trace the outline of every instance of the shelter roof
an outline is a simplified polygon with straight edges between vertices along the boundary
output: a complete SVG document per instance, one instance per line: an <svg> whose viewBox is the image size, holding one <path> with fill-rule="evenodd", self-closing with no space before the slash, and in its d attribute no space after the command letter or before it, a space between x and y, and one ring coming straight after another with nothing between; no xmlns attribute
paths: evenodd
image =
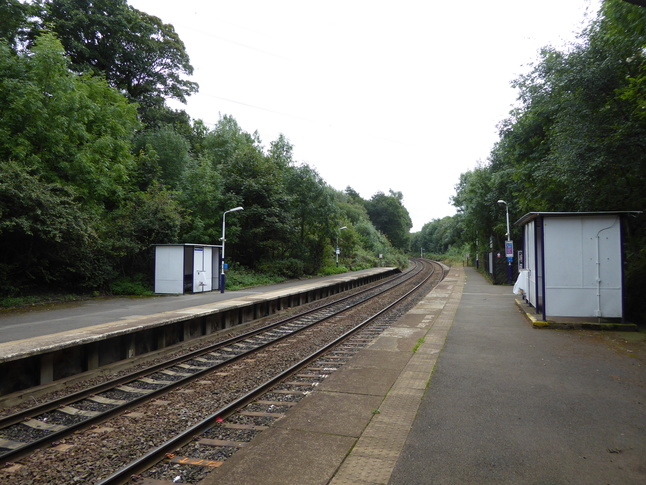
<svg viewBox="0 0 646 485"><path fill-rule="evenodd" d="M530 212L521 217L521 218L513 224L518 225L523 225L539 217L586 217L595 216L614 215L627 216L629 215L636 216L642 213L642 211L599 211L595 212Z"/></svg>

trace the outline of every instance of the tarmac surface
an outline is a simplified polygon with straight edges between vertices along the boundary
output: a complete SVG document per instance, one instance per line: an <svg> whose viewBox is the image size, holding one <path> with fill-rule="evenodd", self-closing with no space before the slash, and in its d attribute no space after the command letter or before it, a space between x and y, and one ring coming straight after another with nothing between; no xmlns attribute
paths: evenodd
<svg viewBox="0 0 646 485"><path fill-rule="evenodd" d="M216 291L202 293L178 295L157 295L153 297L121 298L103 298L52 305L51 307L47 305L15 311L0 312L0 343L3 343L55 334L123 320L146 315L151 315L249 296L260 295L274 291L337 279L344 274L322 277L316 277L303 280L292 280L282 283L221 293ZM370 270L351 272L352 275L359 275Z"/></svg>
<svg viewBox="0 0 646 485"><path fill-rule="evenodd" d="M516 301L510 286L493 286L472 268L452 267L444 281L357 356L318 385L318 389L214 471L201 485L327 484L338 485L515 484L646 484L646 340L642 332L611 332L534 328ZM257 295L277 289L308 284L310 280L232 292L139 299L122 299L76 304L62 309L0 315L0 343L67 331L138 316L174 310L247 295Z"/></svg>
<svg viewBox="0 0 646 485"><path fill-rule="evenodd" d="M214 471L202 484L356 484L646 484L646 384L642 338L634 347L614 344L622 339L602 336L592 331L568 331L533 328L519 309L509 286L492 286L472 268L453 267L444 281L398 322L342 368L323 381L320 388Z"/></svg>

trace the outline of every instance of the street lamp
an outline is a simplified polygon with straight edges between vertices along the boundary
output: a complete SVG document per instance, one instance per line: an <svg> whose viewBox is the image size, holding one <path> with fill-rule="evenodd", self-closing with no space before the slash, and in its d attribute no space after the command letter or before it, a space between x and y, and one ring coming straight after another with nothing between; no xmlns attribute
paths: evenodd
<svg viewBox="0 0 646 485"><path fill-rule="evenodd" d="M339 244L339 235L341 230L344 230L348 228L345 226L338 228L336 243L336 265L338 268L339 262L339 255L340 251Z"/></svg>
<svg viewBox="0 0 646 485"><path fill-rule="evenodd" d="M232 212L239 211L243 210L243 207L236 207L223 213L222 228L222 235L221 239L222 243L221 266L220 285L220 292L224 294L225 288L224 260L225 256L225 226L226 214Z"/></svg>
<svg viewBox="0 0 646 485"><path fill-rule="evenodd" d="M506 236L505 251L508 262L508 283L511 284L512 282L512 272L513 250L513 242L511 239L509 218L509 214L508 205L506 201L502 200L498 200L497 203L505 206L506 210L506 221L507 231Z"/></svg>

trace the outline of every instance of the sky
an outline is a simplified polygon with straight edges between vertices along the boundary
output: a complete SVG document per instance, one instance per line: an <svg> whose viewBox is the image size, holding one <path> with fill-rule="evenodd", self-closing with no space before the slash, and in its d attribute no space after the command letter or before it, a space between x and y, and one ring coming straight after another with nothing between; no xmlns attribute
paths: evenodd
<svg viewBox="0 0 646 485"><path fill-rule="evenodd" d="M542 46L564 47L596 15L600 0L473 0L451 1L413 0L328 0L324 2L301 0L129 0L130 5L173 25L185 45L195 73L189 78L200 85L199 93L191 96L186 104L168 103L213 128L222 115L231 115L247 133L258 132L265 148L282 133L293 146L293 160L313 167L329 185L340 191L350 186L367 200L377 193L401 192L416 233L427 222L456 214L450 200L461 175L486 161L498 137L497 125L509 115L518 95L509 83L530 69Z"/></svg>

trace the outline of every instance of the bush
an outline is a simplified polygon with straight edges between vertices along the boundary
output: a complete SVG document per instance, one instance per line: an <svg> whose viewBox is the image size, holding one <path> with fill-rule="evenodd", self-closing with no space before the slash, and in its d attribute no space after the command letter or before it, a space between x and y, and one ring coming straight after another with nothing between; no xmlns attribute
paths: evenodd
<svg viewBox="0 0 646 485"><path fill-rule="evenodd" d="M273 284L276 284L285 281L284 277L262 273L255 273L241 266L236 265L229 269L226 274L225 285L225 289L230 290L236 290L244 288Z"/></svg>
<svg viewBox="0 0 646 485"><path fill-rule="evenodd" d="M41 301L36 297L4 297L0 299L0 307L5 308L11 308L35 304Z"/></svg>
<svg viewBox="0 0 646 485"><path fill-rule="evenodd" d="M341 265L337 267L335 266L336 265L332 266L329 265L324 267L319 271L318 275L321 276L330 276L332 275L345 273L349 271L347 267Z"/></svg>
<svg viewBox="0 0 646 485"><path fill-rule="evenodd" d="M150 284L145 282L143 274L138 274L133 277L122 277L115 280L110 286L110 290L113 295L117 295L130 296L134 295L141 296L149 296L154 294L153 290L151 289Z"/></svg>
<svg viewBox="0 0 646 485"><path fill-rule="evenodd" d="M289 258L284 260L272 261L259 265L259 269L261 273L287 278L300 278L305 274L303 261L295 258Z"/></svg>

